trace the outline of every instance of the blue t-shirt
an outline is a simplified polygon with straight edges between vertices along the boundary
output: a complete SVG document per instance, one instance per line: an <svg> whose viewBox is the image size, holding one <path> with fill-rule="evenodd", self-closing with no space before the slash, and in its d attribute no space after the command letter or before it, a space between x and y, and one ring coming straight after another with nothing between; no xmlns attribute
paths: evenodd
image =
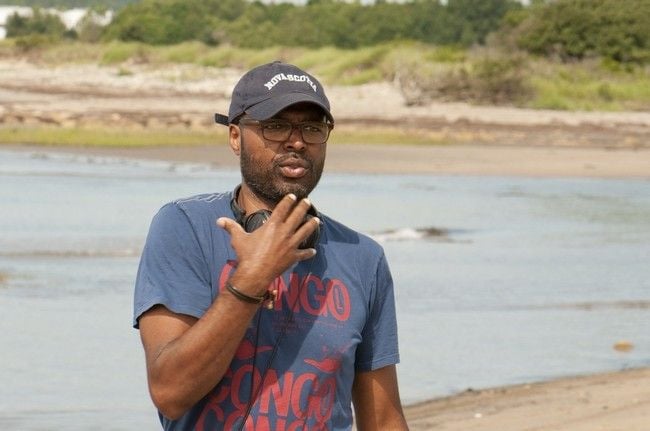
<svg viewBox="0 0 650 431"><path fill-rule="evenodd" d="M180 419L172 422L160 415L164 430L238 430L250 400L252 376L257 390L262 383L244 430L350 430L352 423L351 390L355 372L372 370L398 363L397 331L392 278L382 249L376 242L319 213L322 222L317 254L313 259L299 262L272 283L279 293L273 309L261 308L253 319L225 375L215 388ZM171 311L200 318L223 289L237 262L228 233L216 225L217 218L224 216L233 218L230 202L233 193L201 195L172 202L162 207L153 219L143 252L135 286L134 327L138 328L138 318L154 305L161 304Z"/></svg>

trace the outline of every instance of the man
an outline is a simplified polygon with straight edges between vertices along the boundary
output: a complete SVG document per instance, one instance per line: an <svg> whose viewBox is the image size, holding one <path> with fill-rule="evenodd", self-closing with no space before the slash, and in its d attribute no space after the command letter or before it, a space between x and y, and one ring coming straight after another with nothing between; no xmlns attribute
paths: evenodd
<svg viewBox="0 0 650 431"><path fill-rule="evenodd" d="M240 159L242 182L232 192L201 195L168 203L154 217L140 263L135 290L134 327L139 327L145 351L149 389L165 430L349 430L352 426L352 403L358 430L407 430L401 408L395 371L398 355L392 280L382 249L370 239L317 212L308 199L323 171L327 140L334 123L329 102L318 80L293 65L276 62L253 68L243 76L234 89L228 117L216 114L216 121L229 127L229 145Z"/></svg>

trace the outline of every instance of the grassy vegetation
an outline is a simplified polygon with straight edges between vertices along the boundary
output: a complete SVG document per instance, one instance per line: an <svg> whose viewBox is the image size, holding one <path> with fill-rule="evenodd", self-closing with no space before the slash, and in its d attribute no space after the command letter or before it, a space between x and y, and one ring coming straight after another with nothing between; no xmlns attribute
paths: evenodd
<svg viewBox="0 0 650 431"><path fill-rule="evenodd" d="M398 145L407 143L410 145L446 145L450 143L448 139L443 134L436 132L427 132L403 129L389 128L360 128L340 127L332 132L329 143L335 145L359 144L360 143L374 145Z"/></svg>
<svg viewBox="0 0 650 431"><path fill-rule="evenodd" d="M650 110L650 73L641 67L631 68L627 70L612 70L606 65L593 62L585 62L574 64L554 64L538 62L534 67L535 73L530 79L535 91L535 97L527 102L526 106L539 109L603 111L642 110Z"/></svg>
<svg viewBox="0 0 650 431"><path fill-rule="evenodd" d="M132 42L112 42L101 44L74 42L43 44L26 51L12 40L0 41L0 57L26 57L51 65L66 63L93 63L117 67L125 74L130 74L129 66L136 64L160 67L171 64L190 64L198 67L227 67L244 69L277 59L291 62L314 73L329 85L355 85L384 80L392 81L400 76L411 84L416 92L422 93L424 102L433 97L477 103L488 103L496 98L484 93L498 91L500 86L511 86L505 89L513 93L511 98L499 102L522 107L567 110L600 110L613 111L650 109L650 67L627 65L591 60L569 63L555 62L518 53L515 62L512 54L445 46L439 47L413 42L396 42L350 50L331 47L312 49L293 47L274 47L256 50L223 45L212 47L196 41L166 46L155 46ZM437 86L433 91L426 85Z"/></svg>
<svg viewBox="0 0 650 431"><path fill-rule="evenodd" d="M182 146L226 143L226 133L222 130L211 132L190 131L121 129L95 128L60 128L48 126L2 126L0 130L0 143L47 145L58 146L90 146L113 147Z"/></svg>
<svg viewBox="0 0 650 431"><path fill-rule="evenodd" d="M1 126L0 131L0 144L24 144L50 146L115 147L126 148L165 146L220 145L227 143L227 135L224 128L209 132L186 130L171 130L109 129L99 127L73 128L60 128L49 126ZM332 132L330 139L330 145L363 144L388 144L435 145L448 144L444 136L434 132L413 131L393 129L357 129L349 127L341 127Z"/></svg>
<svg viewBox="0 0 650 431"><path fill-rule="evenodd" d="M398 49L399 44L388 44L361 48L351 50L346 50L329 47L303 52L292 60L299 66L309 70L327 82L334 82L345 85L355 85L385 79L387 74L392 72L388 66L390 59L388 54L394 49ZM403 45L402 49L406 49L407 45Z"/></svg>

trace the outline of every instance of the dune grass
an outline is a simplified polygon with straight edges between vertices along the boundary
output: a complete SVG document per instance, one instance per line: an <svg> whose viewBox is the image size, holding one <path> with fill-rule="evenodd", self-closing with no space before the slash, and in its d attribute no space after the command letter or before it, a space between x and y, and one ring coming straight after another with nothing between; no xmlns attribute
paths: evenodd
<svg viewBox="0 0 650 431"><path fill-rule="evenodd" d="M330 47L315 49L279 46L256 50L224 45L212 47L196 41L164 46L156 46L133 42L114 41L94 44L72 41L39 45L28 51L18 49L10 39L0 43L0 56L29 57L53 66L68 63L92 63L114 66L137 64L155 67L170 64L189 64L206 67L226 67L244 69L275 60L288 61L311 71L328 84L355 85L392 78L399 59L406 56L427 58L439 61L448 61L462 57L461 51L446 47L438 47L411 42L396 42L355 49L345 49Z"/></svg>
<svg viewBox="0 0 650 431"><path fill-rule="evenodd" d="M190 146L195 145L218 144L226 142L226 135L225 131L215 132L207 132L183 130L177 130L111 129L99 127L65 128L46 126L2 126L0 130L0 144L28 144L52 146L87 146L110 147L137 147L160 146Z"/></svg>
<svg viewBox="0 0 650 431"><path fill-rule="evenodd" d="M119 148L128 148L168 146L221 145L227 143L227 135L224 130L210 131L191 130L111 129L100 127L90 127L64 128L33 125L35 126L0 126L0 144L21 144L53 146L110 147ZM394 129L373 129L361 128L357 130L351 127L336 128L329 140L330 145L365 144L408 145L443 145L448 143L444 136L433 132L413 131Z"/></svg>
<svg viewBox="0 0 650 431"><path fill-rule="evenodd" d="M278 59L294 63L314 73L328 85L357 85L371 82L391 80L414 73L420 79L411 80L408 84L430 81L440 84L440 70L460 70L468 73L444 78L462 81L488 59L491 67L487 76L483 73L478 75L479 80L498 82L500 70L510 70L498 66L511 61L512 53L491 54L489 49L468 49L446 46L436 46L407 41L397 41L380 45L355 49L345 49L330 47L315 49L279 46L256 50L240 48L224 44L214 47L196 41L166 46L156 46L115 41L95 44L68 41L38 45L26 50L11 40L0 41L0 57L24 57L52 65L68 63L91 63L118 67L119 73L130 74L133 64L161 68L171 64L193 64L199 71L209 67L247 69L253 66ZM520 88L533 89L520 97L513 97L511 103L518 106L538 109L619 111L624 110L650 110L650 67L609 64L602 63L598 60L589 60L568 64L524 56L524 60L513 67L522 68L519 74L525 81ZM447 82L445 100L466 101L462 92L467 89L463 82Z"/></svg>
<svg viewBox="0 0 650 431"><path fill-rule="evenodd" d="M538 62L535 68L538 72L530 78L536 96L525 105L537 109L542 109L596 111L650 110L650 73L642 67L634 67L629 70L610 70L604 65L587 62L576 64L544 64Z"/></svg>

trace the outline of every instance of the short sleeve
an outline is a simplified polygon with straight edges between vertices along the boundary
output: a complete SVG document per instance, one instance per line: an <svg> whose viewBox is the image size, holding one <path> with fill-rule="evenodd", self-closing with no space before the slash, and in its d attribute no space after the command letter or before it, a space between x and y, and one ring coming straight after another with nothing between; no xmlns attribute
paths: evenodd
<svg viewBox="0 0 650 431"><path fill-rule="evenodd" d="M200 318L210 305L212 300L209 268L195 232L186 214L173 202L161 208L153 218L142 254L135 284L133 326L138 329L138 320L141 315L155 305L163 305L171 311Z"/></svg>
<svg viewBox="0 0 650 431"><path fill-rule="evenodd" d="M355 366L358 371L369 371L399 363L398 340L393 283L391 274L383 252L378 262L375 280L374 293L370 304L369 317L362 332L362 339L360 344L357 348Z"/></svg>

